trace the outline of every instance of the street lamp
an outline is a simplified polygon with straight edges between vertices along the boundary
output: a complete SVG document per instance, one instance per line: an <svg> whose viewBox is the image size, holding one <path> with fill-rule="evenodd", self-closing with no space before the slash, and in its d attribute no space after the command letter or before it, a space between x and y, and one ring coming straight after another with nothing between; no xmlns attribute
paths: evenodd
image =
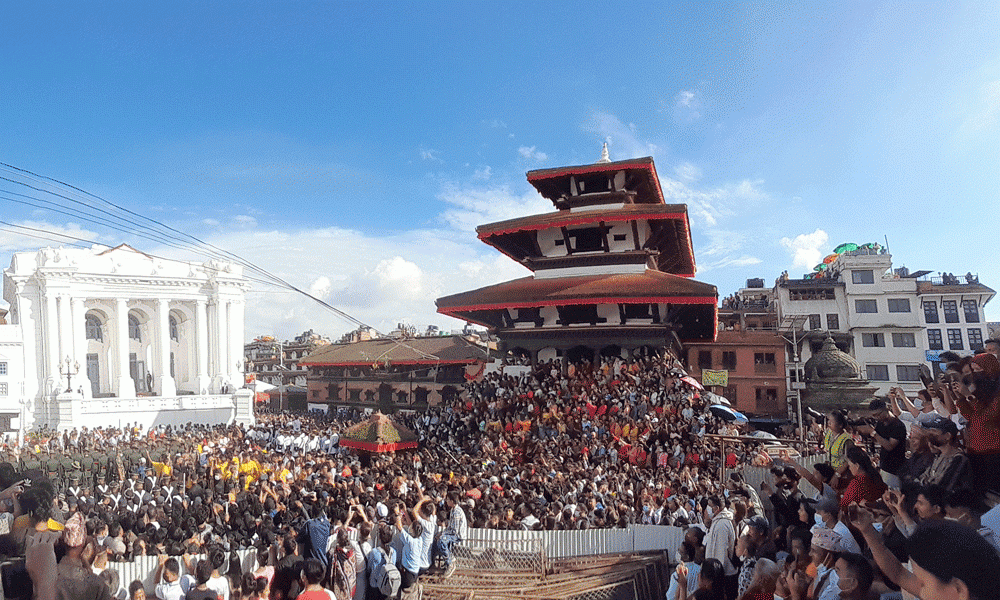
<svg viewBox="0 0 1000 600"><path fill-rule="evenodd" d="M71 382L71 376L79 373L80 367L79 362L73 362L68 355L64 361L66 371L64 373L60 366L60 374L67 376L67 388L64 393L72 393Z"/></svg>

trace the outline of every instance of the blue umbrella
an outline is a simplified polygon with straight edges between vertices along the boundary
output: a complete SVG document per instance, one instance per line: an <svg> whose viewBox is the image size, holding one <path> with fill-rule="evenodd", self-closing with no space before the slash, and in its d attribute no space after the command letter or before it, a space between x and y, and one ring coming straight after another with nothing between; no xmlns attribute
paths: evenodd
<svg viewBox="0 0 1000 600"><path fill-rule="evenodd" d="M748 418L746 416L732 408L724 405L713 405L709 407L710 412L715 416L727 421L748 422Z"/></svg>

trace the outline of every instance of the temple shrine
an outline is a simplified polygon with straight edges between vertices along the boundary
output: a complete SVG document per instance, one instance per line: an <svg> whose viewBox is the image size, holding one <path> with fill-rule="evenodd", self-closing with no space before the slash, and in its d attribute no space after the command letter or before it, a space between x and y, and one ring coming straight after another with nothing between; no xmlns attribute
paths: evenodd
<svg viewBox="0 0 1000 600"><path fill-rule="evenodd" d="M717 287L693 279L696 271L686 204L666 204L654 163L650 157L611 162L605 145L600 161L593 164L529 171L526 177L542 196L552 201L556 211L478 226L478 238L533 271L526 277L441 298L436 303L440 313L488 327L500 339L499 350L532 362L561 358L563 363L584 358L594 361L600 356L629 356L636 352L671 350L677 357L684 341L714 341L717 330Z"/></svg>

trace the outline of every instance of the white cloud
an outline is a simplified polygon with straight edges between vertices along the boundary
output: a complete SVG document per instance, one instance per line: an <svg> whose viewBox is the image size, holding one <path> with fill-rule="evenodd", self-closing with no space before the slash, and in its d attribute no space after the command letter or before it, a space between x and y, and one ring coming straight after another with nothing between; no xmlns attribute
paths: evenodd
<svg viewBox="0 0 1000 600"><path fill-rule="evenodd" d="M554 208L550 201L546 200L533 190L518 195L512 192L506 187L482 188L463 188L448 184L439 196L441 200L453 206L442 213L439 217L452 228L462 231L473 232L478 225L545 212L551 212Z"/></svg>
<svg viewBox="0 0 1000 600"><path fill-rule="evenodd" d="M98 233L83 229L77 223L55 224L44 221L23 220L25 221L9 221L11 226L4 225L0 226L0 250L11 252L33 250L47 246L57 247L61 245L82 244L87 244L78 240L97 241L101 237ZM61 233L70 237L61 237Z"/></svg>
<svg viewBox="0 0 1000 600"><path fill-rule="evenodd" d="M425 148L421 147L419 150L419 154L421 159L427 161L444 162L439 157L439 151Z"/></svg>
<svg viewBox="0 0 1000 600"><path fill-rule="evenodd" d="M981 95L977 112L965 122L964 127L967 130L971 130L975 131L993 128L1000 120L1000 80L994 80L983 85Z"/></svg>
<svg viewBox="0 0 1000 600"><path fill-rule="evenodd" d="M248 215L244 215L240 214L233 217L234 224L239 227L246 228L254 228L257 224L257 220L255 217Z"/></svg>
<svg viewBox="0 0 1000 600"><path fill-rule="evenodd" d="M206 225L210 227L216 227L221 223L217 220L212 218L206 218L202 220L202 224Z"/></svg>
<svg viewBox="0 0 1000 600"><path fill-rule="evenodd" d="M745 267L760 264L763 262L760 258L748 255L743 255L738 257L726 258L707 263L699 263L697 269L699 275L709 271L733 267Z"/></svg>
<svg viewBox="0 0 1000 600"><path fill-rule="evenodd" d="M309 288L309 293L314 296L321 299L326 297L330 294L331 288L331 282L329 278L325 276L320 276L313 281Z"/></svg>
<svg viewBox="0 0 1000 600"><path fill-rule="evenodd" d="M695 88L688 90L682 90L677 93L674 99L674 116L676 121L683 122L688 122L698 120L702 115L702 106L701 93L699 89Z"/></svg>
<svg viewBox="0 0 1000 600"><path fill-rule="evenodd" d="M620 160L650 156L655 156L658 150L656 145L639 139L635 131L634 125L626 125L616 116L605 112L595 111L584 125L584 130L599 134L608 143L611 160ZM594 153L596 161L600 156L599 148Z"/></svg>
<svg viewBox="0 0 1000 600"><path fill-rule="evenodd" d="M769 196L759 188L764 182L746 180L713 188L701 189L693 187L684 182L666 177L661 177L661 187L667 202L676 201L688 204L689 212L696 217L706 226L715 227L721 219L735 214L735 207L767 200Z"/></svg>
<svg viewBox="0 0 1000 600"><path fill-rule="evenodd" d="M482 180L488 180L492 175L492 170L490 166L485 166L475 170L473 175L473 179Z"/></svg>
<svg viewBox="0 0 1000 600"><path fill-rule="evenodd" d="M792 258L794 267L811 268L820 262L823 256L823 247L828 244L829 236L824 230L817 228L813 233L801 234L793 238L784 237L779 241L789 252Z"/></svg>
<svg viewBox="0 0 1000 600"><path fill-rule="evenodd" d="M674 171L678 178L687 182L694 182L698 180L702 177L702 172L697 166L689 162L684 162L675 166Z"/></svg>
<svg viewBox="0 0 1000 600"><path fill-rule="evenodd" d="M537 150L535 146L522 146L518 148L518 152L522 157L537 161L545 161L548 157L546 153Z"/></svg>

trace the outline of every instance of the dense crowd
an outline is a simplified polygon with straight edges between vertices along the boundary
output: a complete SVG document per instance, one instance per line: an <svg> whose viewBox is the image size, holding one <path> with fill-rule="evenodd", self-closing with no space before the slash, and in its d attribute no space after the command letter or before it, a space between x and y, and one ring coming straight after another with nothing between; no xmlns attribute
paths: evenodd
<svg viewBox="0 0 1000 600"><path fill-rule="evenodd" d="M687 528L675 598L688 593L724 600L778 596L785 599L829 600L841 577L866 567L884 591L920 589L912 578L926 571L941 578L939 566L926 562L911 544L972 532L981 540L996 541L981 521L988 492L998 488L997 357L987 354L956 359L943 380L930 384L913 402L898 390L871 405L872 419L836 412L809 428L798 456L823 451L830 460L807 470L789 452L774 460L759 444L729 444L723 456L716 435L740 435L746 429L717 416L677 363L655 357L570 364L545 363L516 376L493 373L469 384L455 404L397 418L422 440L418 451L361 456L339 445L340 432L363 417L357 410L330 415L262 414L254 427L113 428L33 436L23 448L10 448L1 465L0 554L26 555L31 580L49 581L35 563L51 568L53 598L143 597L147 592L165 600L181 598L381 598L413 589L418 576L435 569L453 572L455 548L476 528L529 529L582 529L647 524ZM160 556L155 590L119 581L109 564L142 555ZM770 462L775 478L757 490L741 480L741 467ZM248 569L235 553L250 548L257 559ZM960 531L941 521L951 510L962 522ZM797 486L805 479L819 493L807 499ZM733 473L723 486L718 475L722 462ZM987 574L992 562L975 555Z"/></svg>

